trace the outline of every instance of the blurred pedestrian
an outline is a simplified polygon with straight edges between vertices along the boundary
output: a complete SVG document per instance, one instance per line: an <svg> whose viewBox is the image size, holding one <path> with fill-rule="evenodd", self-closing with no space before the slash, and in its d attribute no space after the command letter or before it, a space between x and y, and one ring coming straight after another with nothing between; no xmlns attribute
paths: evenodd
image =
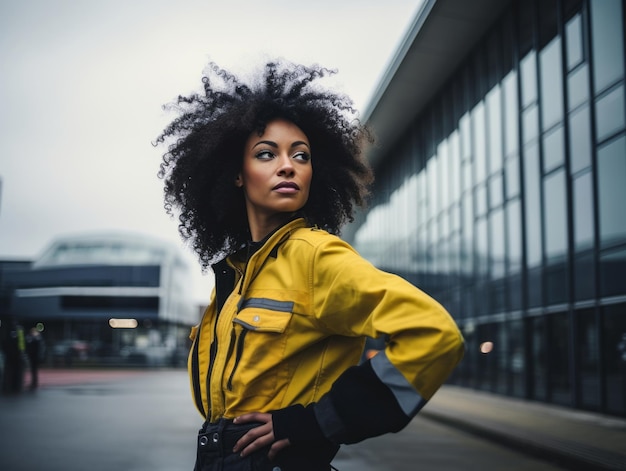
<svg viewBox="0 0 626 471"><path fill-rule="evenodd" d="M23 327L19 324L13 316L9 316L6 328L2 324L0 331L2 334L2 345L5 362L2 389L3 392L9 394L16 394L21 392L23 388L25 341Z"/></svg>
<svg viewBox="0 0 626 471"><path fill-rule="evenodd" d="M44 354L45 345L41 334L37 328L34 327L30 329L29 333L26 337L26 352L29 363L30 375L30 384L29 389L34 390L38 388L39 367Z"/></svg>
<svg viewBox="0 0 626 471"><path fill-rule="evenodd" d="M212 265L217 285L199 326L192 330L193 343L188 363L195 405L206 420L199 432L195 471L276 470L327 470L340 445L399 430L406 426L446 379L463 355L463 339L454 321L439 303L400 277L376 269L337 236L342 225L353 219L354 205L364 205L372 175L361 154L370 134L357 118L348 97L318 87L317 80L333 73L319 66L308 67L280 62L267 64L249 84L211 63L203 80L204 93L179 98L175 106L181 112L156 141L168 145L159 174L165 183L165 207L179 218L181 235L194 247L205 269ZM386 338L386 347L371 359L358 364L366 338Z"/></svg>

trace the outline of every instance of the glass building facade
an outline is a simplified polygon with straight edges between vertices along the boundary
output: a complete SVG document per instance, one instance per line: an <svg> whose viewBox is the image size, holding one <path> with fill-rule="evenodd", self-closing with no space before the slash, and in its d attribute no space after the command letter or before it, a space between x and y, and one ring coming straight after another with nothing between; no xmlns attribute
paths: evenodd
<svg viewBox="0 0 626 471"><path fill-rule="evenodd" d="M403 127L403 131L386 144L374 165L377 181L370 209L350 229L350 240L358 250L380 268L400 274L439 300L454 315L467 340L466 356L450 381L456 385L626 417L626 195L625 6L623 0L543 0L507 2L447 77ZM420 12L411 41L418 41L440 5L451 8L455 2L431 2ZM484 342L493 342L491 353L480 353Z"/></svg>

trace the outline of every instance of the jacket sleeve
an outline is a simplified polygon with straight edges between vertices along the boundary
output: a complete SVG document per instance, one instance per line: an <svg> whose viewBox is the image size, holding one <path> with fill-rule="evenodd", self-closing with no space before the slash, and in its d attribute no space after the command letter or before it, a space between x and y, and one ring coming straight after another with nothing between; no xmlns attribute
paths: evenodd
<svg viewBox="0 0 626 471"><path fill-rule="evenodd" d="M333 239L319 247L312 262L312 291L316 315L329 334L338 335L378 337L383 334L388 340L385 349L366 362L348 369L339 376L328 393L317 402L306 406L294 405L273 413L275 438L288 438L294 443L314 440L326 440L336 444L352 443L389 432L396 432L405 427L444 382L463 356L464 350L463 338L450 314L435 300L402 278L379 270L357 254L349 245L337 238Z"/></svg>

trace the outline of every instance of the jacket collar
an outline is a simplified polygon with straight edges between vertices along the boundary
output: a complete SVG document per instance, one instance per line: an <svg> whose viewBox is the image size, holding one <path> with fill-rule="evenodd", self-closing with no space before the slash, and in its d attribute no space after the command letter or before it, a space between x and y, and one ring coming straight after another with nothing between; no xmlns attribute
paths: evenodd
<svg viewBox="0 0 626 471"><path fill-rule="evenodd" d="M287 240L293 231L309 225L304 217L298 216L281 226L271 233L262 241L250 246L250 251L247 246L215 263L212 268L215 275L216 291L219 312L226 298L234 288L235 276L233 267L238 267L244 275L240 289L240 293L245 293L250 283L257 275L269 257L276 258L281 244Z"/></svg>

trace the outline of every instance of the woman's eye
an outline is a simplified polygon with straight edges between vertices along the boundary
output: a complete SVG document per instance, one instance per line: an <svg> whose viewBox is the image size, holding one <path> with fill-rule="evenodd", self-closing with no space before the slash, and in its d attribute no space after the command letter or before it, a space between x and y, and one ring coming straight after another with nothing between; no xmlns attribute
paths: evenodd
<svg viewBox="0 0 626 471"><path fill-rule="evenodd" d="M256 158L266 160L271 159L275 156L274 155L271 151L267 150L262 150L256 154Z"/></svg>
<svg viewBox="0 0 626 471"><path fill-rule="evenodd" d="M304 162L309 161L311 157L308 153L304 152L299 152L293 156L294 159L304 161Z"/></svg>

